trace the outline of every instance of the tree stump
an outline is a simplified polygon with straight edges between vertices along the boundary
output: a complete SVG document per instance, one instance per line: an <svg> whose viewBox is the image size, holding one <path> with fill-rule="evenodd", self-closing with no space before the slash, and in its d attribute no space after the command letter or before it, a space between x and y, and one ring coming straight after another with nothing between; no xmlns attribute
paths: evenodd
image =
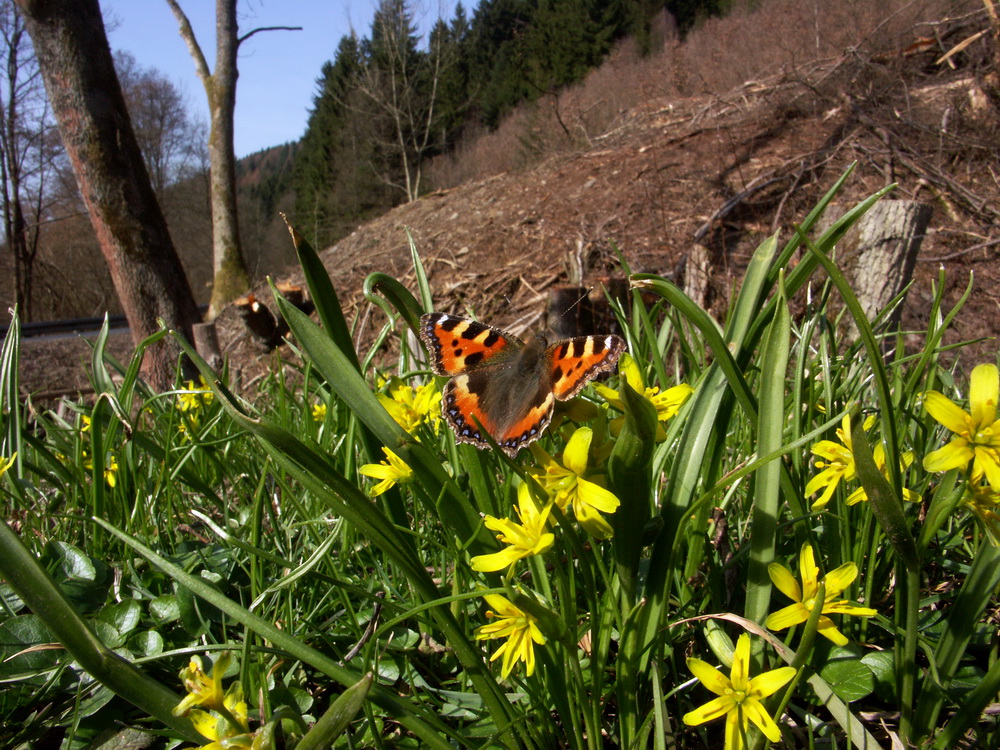
<svg viewBox="0 0 1000 750"><path fill-rule="evenodd" d="M918 253L927 229L932 212L930 205L907 200L883 200L876 203L848 233L841 243L841 249L846 251L846 257L856 256L853 274L853 287L866 316L872 321L911 280ZM886 321L890 329L899 325L902 309L901 300Z"/></svg>
<svg viewBox="0 0 1000 750"><path fill-rule="evenodd" d="M685 257L683 263L683 291L697 304L702 307L707 307L709 300L709 286L711 274L711 260L708 248L701 244L695 242Z"/></svg>

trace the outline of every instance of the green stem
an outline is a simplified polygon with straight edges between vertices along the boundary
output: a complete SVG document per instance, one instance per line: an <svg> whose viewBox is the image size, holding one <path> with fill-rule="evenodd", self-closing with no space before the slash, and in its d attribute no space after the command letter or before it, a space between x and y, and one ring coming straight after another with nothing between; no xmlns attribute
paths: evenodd
<svg viewBox="0 0 1000 750"><path fill-rule="evenodd" d="M903 646L902 664L897 664L901 671L900 688L900 738L903 745L907 747L914 719L913 715L916 677L916 657L919 633L920 574L918 570L907 569L905 579L905 636Z"/></svg>

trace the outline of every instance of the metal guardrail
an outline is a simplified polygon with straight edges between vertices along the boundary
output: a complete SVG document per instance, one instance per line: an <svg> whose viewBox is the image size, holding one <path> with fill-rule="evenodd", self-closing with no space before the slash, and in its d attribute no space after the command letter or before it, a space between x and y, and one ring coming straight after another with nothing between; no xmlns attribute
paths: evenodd
<svg viewBox="0 0 1000 750"><path fill-rule="evenodd" d="M21 323L21 338L28 338L71 333L84 333L98 331L104 324L105 316L94 317ZM110 329L120 329L129 327L126 315L119 314L107 316ZM0 325L0 342L5 338L10 327L9 323ZM203 315L208 310L208 305L200 305L199 312Z"/></svg>
<svg viewBox="0 0 1000 750"><path fill-rule="evenodd" d="M100 330L106 318L102 317L82 318L53 321L45 321L21 323L21 338L30 338L56 334L89 332ZM125 315L108 316L109 327L114 328L129 327ZM5 338L11 324L0 325L0 338Z"/></svg>

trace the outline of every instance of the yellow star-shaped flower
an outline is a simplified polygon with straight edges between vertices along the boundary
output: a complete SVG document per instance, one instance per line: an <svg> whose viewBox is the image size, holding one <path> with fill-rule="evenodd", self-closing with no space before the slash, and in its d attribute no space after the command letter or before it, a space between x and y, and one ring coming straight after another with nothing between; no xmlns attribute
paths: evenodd
<svg viewBox="0 0 1000 750"><path fill-rule="evenodd" d="M729 679L705 661L695 658L687 658L688 668L701 683L719 697L685 714L682 719L685 724L692 726L726 716L725 750L737 750L745 745L743 741L751 720L771 742L780 741L781 735L779 727L765 709L761 701L781 688L794 676L796 669L787 666L763 673L753 678L749 678L750 658L750 637L745 633L738 638Z"/></svg>
<svg viewBox="0 0 1000 750"><path fill-rule="evenodd" d="M963 501L981 524L988 538L993 546L1000 547L1000 493L992 489L989 485L974 484L967 487Z"/></svg>
<svg viewBox="0 0 1000 750"><path fill-rule="evenodd" d="M225 695L222 686L222 679L232 659L230 652L224 650L215 660L210 678L204 671L201 658L195 655L190 658L189 665L180 672L180 677L188 694L173 710L174 716L185 716L192 707L199 706L213 710L218 710L224 706L224 699Z"/></svg>
<svg viewBox="0 0 1000 750"><path fill-rule="evenodd" d="M563 511L571 505L576 519L587 532L598 539L609 539L613 534L612 528L600 513L615 513L620 503L619 499L602 485L604 475L588 476L588 457L593 435L591 428L581 427L574 432L563 451L561 464L534 443L529 448L541 465L531 472L553 498L556 505Z"/></svg>
<svg viewBox="0 0 1000 750"><path fill-rule="evenodd" d="M485 526L497 533L497 539L508 546L499 552L472 557L471 566L475 571L490 572L504 569L520 559L545 552L553 544L554 535L546 530L551 508L551 502L540 511L531 497L527 484L523 481L518 488L518 502L517 511L520 524L506 518L499 519L489 515L485 516Z"/></svg>
<svg viewBox="0 0 1000 750"><path fill-rule="evenodd" d="M227 692L224 698L225 711L223 715L198 709L192 709L188 715L196 731L211 742L202 746L200 750L223 750L227 748L252 746L253 737L249 732L247 705L243 698L242 686L236 681Z"/></svg>
<svg viewBox="0 0 1000 750"><path fill-rule="evenodd" d="M503 657L501 673L503 680L507 678L518 661L524 662L527 676L533 675L535 667L534 644L543 645L546 641L536 623L535 618L520 609L502 595L483 595L491 609L485 615L494 621L476 629L476 640L503 638L508 639L491 655L490 662Z"/></svg>
<svg viewBox="0 0 1000 750"><path fill-rule="evenodd" d="M378 464L368 464L361 466L358 470L360 474L381 480L369 490L370 496L375 497L382 494L396 484L410 482L413 477L413 471L400 457L387 447L382 448L389 462L383 461Z"/></svg>
<svg viewBox="0 0 1000 750"><path fill-rule="evenodd" d="M646 387L643 381L641 370L629 353L625 351L619 361L619 374L633 390L642 395L653 404L656 410L658 422L656 440L661 441L666 438L666 432L661 424L676 415L680 408L694 391L693 387L685 383L681 383L662 392L658 387ZM619 392L601 384L596 384L595 388L600 396L617 410L624 411L624 406ZM625 418L619 417L611 422L611 432L617 435Z"/></svg>
<svg viewBox="0 0 1000 750"><path fill-rule="evenodd" d="M394 377L389 382L389 395L381 393L377 394L379 400L395 421L409 433L413 433L421 424L428 423L437 431L440 423L442 393L437 388L433 380L415 388Z"/></svg>
<svg viewBox="0 0 1000 750"><path fill-rule="evenodd" d="M991 487L1000 491L1000 422L997 418L997 403L1000 396L1000 375L996 366L991 364L980 364L972 370L970 389L970 412L965 411L938 391L927 391L923 397L924 407L931 416L956 436L946 445L926 455L923 460L924 469L931 472L941 472L957 468L965 468L972 464L971 477L974 482L985 476Z"/></svg>
<svg viewBox="0 0 1000 750"><path fill-rule="evenodd" d="M811 612L818 605L822 606L822 615L819 620L818 632L839 646L847 645L848 640L837 628L827 614L844 614L860 616L871 616L878 614L876 610L851 604L845 599L837 601L837 597L854 581L858 573L857 565L852 562L845 563L822 577L826 587L824 601L816 602L819 585L819 569L816 565L812 546L806 542L801 549L799 563L802 586L797 582L792 572L779 563L771 563L768 568L769 575L774 585L794 603L770 615L765 623L768 628L774 630L782 630L808 620Z"/></svg>

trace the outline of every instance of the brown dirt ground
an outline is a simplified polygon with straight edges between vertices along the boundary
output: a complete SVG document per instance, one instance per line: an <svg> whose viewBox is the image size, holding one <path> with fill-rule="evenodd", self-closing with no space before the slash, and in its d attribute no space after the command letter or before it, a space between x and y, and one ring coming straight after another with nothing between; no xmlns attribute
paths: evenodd
<svg viewBox="0 0 1000 750"><path fill-rule="evenodd" d="M992 244L1000 214L1000 189L994 151L983 151L968 134L998 132L997 114L977 108L973 79L956 73L949 79L934 77L906 87L905 99L868 109L847 97L833 105L804 96L801 81L772 80L747 84L728 96L655 102L627 114L624 125L580 148L551 156L528 171L501 174L404 204L362 227L322 254L349 320L357 320L357 341L363 344L382 326L381 312L364 301L362 283L373 271L389 274L416 291L406 232L409 228L426 267L438 309L454 311L474 310L479 317L505 327L518 320L539 328L549 290L567 282L569 267L583 267L586 283L620 273L611 242L619 248L633 271L657 273L682 282L684 262L697 237L713 262L708 307L720 317L754 247L776 230L782 243L821 196L854 161L858 164L838 199L839 213L893 180L900 184L892 197L932 202L934 211L904 310L904 327L926 328L933 283L945 268L945 304L954 304L974 271L976 288L947 341L992 337L967 356L995 359L1000 328L1000 244ZM26 342L22 378L26 391L74 386L81 380L74 348ZM220 336L234 372L246 383L272 361L254 346L232 310L220 316ZM966 144L942 150L946 136ZM285 279L300 284L301 272L292 268ZM950 112L953 132L938 127Z"/></svg>

